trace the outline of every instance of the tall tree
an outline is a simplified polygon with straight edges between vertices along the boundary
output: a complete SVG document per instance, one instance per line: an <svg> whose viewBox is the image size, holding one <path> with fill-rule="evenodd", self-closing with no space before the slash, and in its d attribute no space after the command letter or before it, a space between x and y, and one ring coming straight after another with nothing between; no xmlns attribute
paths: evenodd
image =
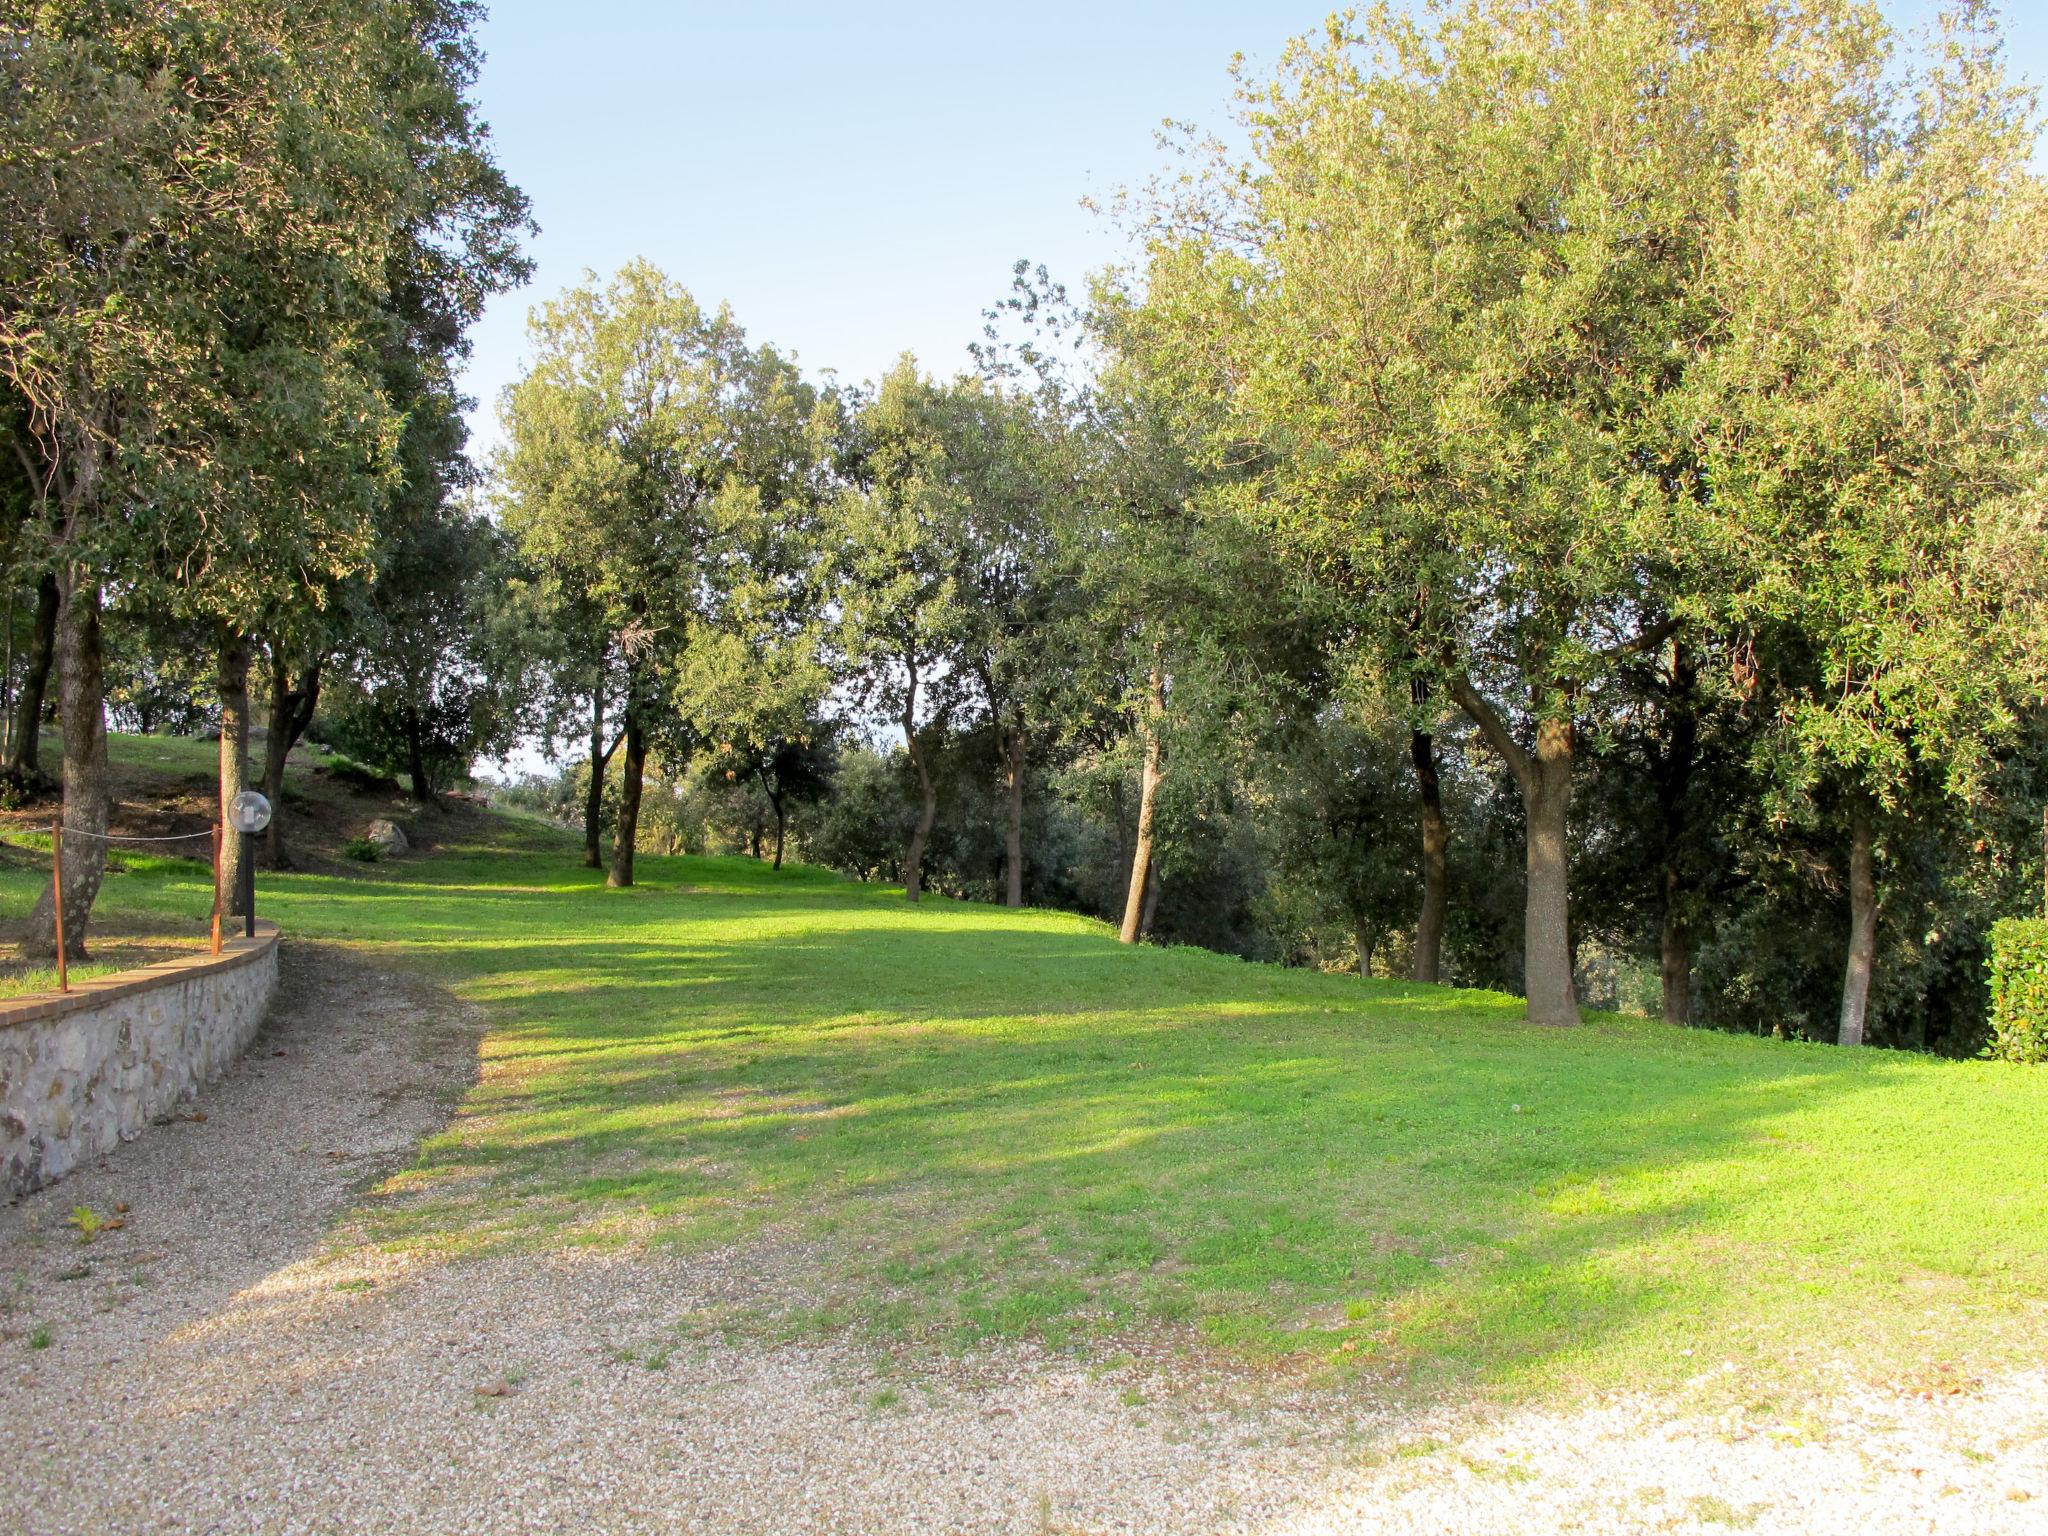
<svg viewBox="0 0 2048 1536"><path fill-rule="evenodd" d="M634 262L601 288L593 281L538 308L529 323L535 358L526 376L508 390L501 409L508 441L495 466L500 508L527 562L562 590L575 589L587 600L594 635L613 636L621 661L620 727L624 770L608 884L632 885L638 807L650 742L660 732L673 766L686 762L694 728L674 697L675 679L717 596L733 579L733 530L774 519L790 486L810 487L802 452L814 402L792 365L769 348L751 349L729 311L710 313L650 263Z"/></svg>
<svg viewBox="0 0 2048 1536"><path fill-rule="evenodd" d="M1782 702L1773 771L1782 789L1834 806L1849 923L1837 1039L1862 1043L1875 967L1887 824L1924 783L1970 799L2048 679L2048 550L2041 487L2048 482L2048 433L2041 414L2042 380L2048 373L2048 185L2030 166L2040 122L2032 93L2005 80L1987 11L1967 6L1950 18L1933 57L1902 72L1875 50L1830 76L1784 92L1742 135L1736 216L1711 251L1704 278L1727 325L1692 401L1727 543L1745 562L1728 603L1729 621L1749 634Z"/></svg>
<svg viewBox="0 0 2048 1536"><path fill-rule="evenodd" d="M959 551L965 508L955 467L982 392L979 383L941 384L922 375L907 355L884 377L873 397L856 401L839 455L845 488L833 504L832 535L836 553L837 668L852 679L863 702L898 724L917 785L916 818L903 853L902 881L908 901L921 896L925 850L937 815L938 792L933 753L961 699L960 647L967 632L969 598L961 592Z"/></svg>
<svg viewBox="0 0 2048 1536"><path fill-rule="evenodd" d="M478 755L508 747L525 721L525 657L500 647L496 608L507 585L508 554L503 534L477 509L461 503L421 505L411 528L388 530L380 572L342 654L349 680L334 722L337 744L378 770L406 773L415 798L429 808Z"/></svg>
<svg viewBox="0 0 2048 1536"><path fill-rule="evenodd" d="M206 6L198 17L99 5L44 5L0 28L0 134L0 369L28 404L58 590L57 646L63 677L66 823L82 835L65 895L67 940L81 950L103 863L108 807L99 622L107 583L163 583L234 626L280 587L358 569L368 554L367 516L399 426L372 366L393 256L407 230L430 230L439 249L460 249L462 231L491 218L435 180L432 147L438 105L463 99L474 57L469 6L320 0L310 5ZM48 891L30 922L29 949L53 946L54 912Z"/></svg>
<svg viewBox="0 0 2048 1536"><path fill-rule="evenodd" d="M1248 176L1222 165L1192 199L1161 199L1147 274L1154 356L1225 407L1216 452L1248 467L1242 514L1288 548L1318 585L1352 605L1361 637L1396 666L1418 659L1514 776L1526 817L1525 988L1533 1021L1575 1021L1566 851L1580 713L1588 691L1700 611L1696 563L1706 542L1697 449L1672 402L1719 321L1692 281L1726 206L1735 132L1766 105L1805 41L1830 35L1833 8L1691 7L1641 0L1590 9L1568 0L1468 0L1419 23L1380 9L1291 50L1274 82L1243 95L1256 164Z"/></svg>

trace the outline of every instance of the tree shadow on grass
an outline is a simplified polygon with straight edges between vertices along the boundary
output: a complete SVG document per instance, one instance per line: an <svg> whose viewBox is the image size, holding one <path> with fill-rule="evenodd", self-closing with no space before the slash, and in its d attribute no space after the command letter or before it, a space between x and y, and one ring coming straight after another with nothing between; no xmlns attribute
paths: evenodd
<svg viewBox="0 0 2048 1536"><path fill-rule="evenodd" d="M565 1243L798 1243L814 1272L803 1316L766 1297L762 1327L854 1325L953 1340L1019 1332L1057 1341L1157 1323L1184 1325L1242 1357L1314 1356L1416 1374L1504 1381L1681 1356L1733 1338L1747 1310L1792 1307L1820 1275L1846 1314L1877 1285L1867 1268L1956 1265L1956 1210L1922 1234L1910 1227L1920 1159L1885 1133L1906 1102L1922 1136L1961 1132L1972 1097L1921 1089L1953 1067L1599 1019L1572 1033L1527 1026L1513 998L1280 971L1192 951L1125 950L1077 919L933 905L917 912L794 882L786 891L713 894L610 932L575 915L572 935L452 940L425 958L493 1013L487 1075L458 1120L371 1217L385 1240L473 1252ZM2037 1267L2048 1240L2040 1213L2005 1224L2003 1252ZM2043 1153L2017 1141L1994 1149L2022 1179Z"/></svg>

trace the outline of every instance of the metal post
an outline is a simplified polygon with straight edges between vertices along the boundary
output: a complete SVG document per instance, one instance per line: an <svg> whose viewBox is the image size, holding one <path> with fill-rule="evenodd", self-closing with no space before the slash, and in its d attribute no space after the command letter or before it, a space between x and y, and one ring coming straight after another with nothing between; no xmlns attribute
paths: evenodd
<svg viewBox="0 0 2048 1536"><path fill-rule="evenodd" d="M211 917L211 952L217 955L222 951L222 906L221 871L223 836L223 825L217 821L212 829L212 857L213 901Z"/></svg>
<svg viewBox="0 0 2048 1536"><path fill-rule="evenodd" d="M62 824L60 819L52 821L53 867L53 900L58 978L60 992L68 992L68 968L65 947L63 887L62 882Z"/></svg>

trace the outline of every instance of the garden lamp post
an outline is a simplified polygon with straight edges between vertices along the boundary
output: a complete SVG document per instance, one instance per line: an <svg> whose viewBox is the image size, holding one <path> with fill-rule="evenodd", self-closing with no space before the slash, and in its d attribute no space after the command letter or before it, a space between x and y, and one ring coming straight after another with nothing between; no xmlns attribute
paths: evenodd
<svg viewBox="0 0 2048 1536"><path fill-rule="evenodd" d="M228 805L228 820L235 830L246 837L259 834L268 826L272 815L272 807L266 797L254 791L244 790L233 796ZM240 867L241 899L245 920L245 937L255 937L254 890L254 860L245 853Z"/></svg>

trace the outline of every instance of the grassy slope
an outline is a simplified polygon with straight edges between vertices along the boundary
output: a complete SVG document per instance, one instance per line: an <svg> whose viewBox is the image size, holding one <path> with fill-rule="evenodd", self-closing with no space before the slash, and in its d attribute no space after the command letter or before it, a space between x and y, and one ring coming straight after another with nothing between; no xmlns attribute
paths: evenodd
<svg viewBox="0 0 2048 1536"><path fill-rule="evenodd" d="M1234 1355L1521 1390L1571 1383L1673 1383L1728 1358L1747 1392L1807 1380L1829 1359L1909 1378L1938 1358L1977 1365L2037 1355L2048 1276L2048 1072L1729 1037L1603 1016L1570 1033L1528 1027L1510 998L1252 966L1198 951L1123 950L1102 925L1067 915L931 902L913 910L886 891L741 860L647 859L643 888L607 893L554 830L496 817L467 848L355 877L267 876L259 905L295 933L367 946L424 969L490 1011L485 1076L450 1129L373 1200L366 1219L381 1240L459 1254L571 1243L760 1243L811 1281L801 1303L777 1291L732 1326L775 1331L845 1325L947 1341L1024 1333L1059 1342L1161 1324ZM204 869L164 859L108 884L107 902L124 913L204 911ZM13 868L0 875L9 908L26 908L33 876Z"/></svg>

